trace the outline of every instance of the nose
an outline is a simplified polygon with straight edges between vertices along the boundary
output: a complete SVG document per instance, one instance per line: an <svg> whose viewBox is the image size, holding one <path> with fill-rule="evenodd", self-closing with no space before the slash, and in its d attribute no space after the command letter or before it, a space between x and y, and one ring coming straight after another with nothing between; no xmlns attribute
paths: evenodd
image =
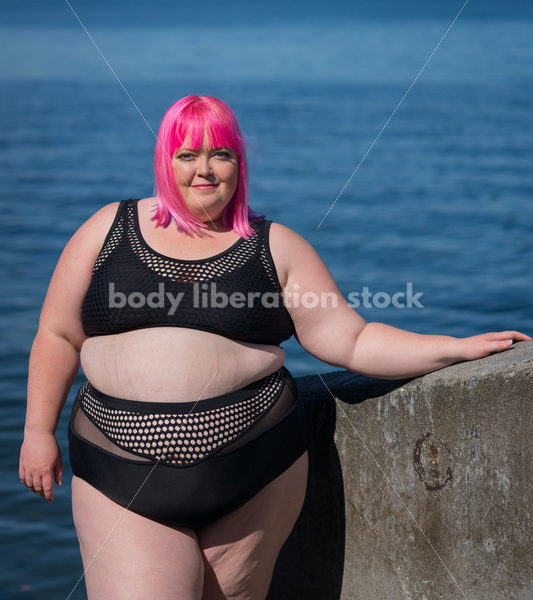
<svg viewBox="0 0 533 600"><path fill-rule="evenodd" d="M197 162L197 174L205 177L211 173L211 168L209 160L209 156L203 153L199 155Z"/></svg>

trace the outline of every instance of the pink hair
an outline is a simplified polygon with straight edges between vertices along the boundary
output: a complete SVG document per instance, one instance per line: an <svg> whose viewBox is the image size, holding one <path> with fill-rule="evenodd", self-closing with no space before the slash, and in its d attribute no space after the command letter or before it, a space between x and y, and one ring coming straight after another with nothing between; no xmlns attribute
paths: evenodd
<svg viewBox="0 0 533 600"><path fill-rule="evenodd" d="M245 151L245 142L238 123L231 109L219 99L208 96L186 96L173 104L166 112L161 123L156 143L154 159L155 178L154 193L159 203L155 214L150 220L157 220L156 226L167 227L174 218L178 231L199 233L207 226L193 216L188 209L176 183L172 167L172 155L187 141L189 147L197 149L201 147L205 130L207 134L206 141L210 147L231 147L238 156L239 179L234 195L222 213L223 224L246 239L253 231L250 224L267 216L255 213L247 204L247 179L248 169Z"/></svg>

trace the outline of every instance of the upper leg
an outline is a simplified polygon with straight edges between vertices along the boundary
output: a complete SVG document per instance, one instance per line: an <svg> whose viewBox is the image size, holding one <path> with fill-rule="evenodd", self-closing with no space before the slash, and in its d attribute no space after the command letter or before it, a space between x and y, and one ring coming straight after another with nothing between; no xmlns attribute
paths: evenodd
<svg viewBox="0 0 533 600"><path fill-rule="evenodd" d="M276 560L280 550L290 533L300 513L306 494L308 466L308 455L307 450L283 473L264 487L260 492L238 509L209 525L196 531L198 542L205 561L204 600L263 600L267 594Z"/></svg>
<svg viewBox="0 0 533 600"><path fill-rule="evenodd" d="M194 531L190 529L168 527L126 509L110 499L82 479L74 476L72 480L72 506L74 522L80 545L89 600L114 599L143 600L148 597L155 597L161 600L199 600L202 594L203 582L203 560Z"/></svg>

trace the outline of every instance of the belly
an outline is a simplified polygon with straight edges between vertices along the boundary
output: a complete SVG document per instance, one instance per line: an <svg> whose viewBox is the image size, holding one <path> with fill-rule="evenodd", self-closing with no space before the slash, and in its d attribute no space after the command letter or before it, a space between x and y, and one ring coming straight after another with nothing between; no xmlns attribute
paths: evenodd
<svg viewBox="0 0 533 600"><path fill-rule="evenodd" d="M171 327L156 327L137 330L114 335L99 336L86 339L80 350L80 361L84 374L94 387L109 395L132 400L168 402L190 402L228 393L238 389L279 369L284 364L285 352L279 346L247 343L233 340L211 333L192 329Z"/></svg>

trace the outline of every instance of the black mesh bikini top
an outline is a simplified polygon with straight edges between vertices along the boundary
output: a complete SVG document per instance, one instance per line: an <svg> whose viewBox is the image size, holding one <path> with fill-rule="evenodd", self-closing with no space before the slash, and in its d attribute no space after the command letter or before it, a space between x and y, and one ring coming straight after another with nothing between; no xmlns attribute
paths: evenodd
<svg viewBox="0 0 533 600"><path fill-rule="evenodd" d="M253 232L247 240L241 238L225 251L209 258L197 260L182 260L165 256L150 248L143 238L139 226L137 199L121 200L114 220L94 265L90 283L82 304L81 315L83 330L87 336L114 334L137 329L164 326L183 327L207 331L240 341L278 345L294 333L294 324L283 302L282 292L270 251L268 239L271 221L263 219L252 224Z"/></svg>

